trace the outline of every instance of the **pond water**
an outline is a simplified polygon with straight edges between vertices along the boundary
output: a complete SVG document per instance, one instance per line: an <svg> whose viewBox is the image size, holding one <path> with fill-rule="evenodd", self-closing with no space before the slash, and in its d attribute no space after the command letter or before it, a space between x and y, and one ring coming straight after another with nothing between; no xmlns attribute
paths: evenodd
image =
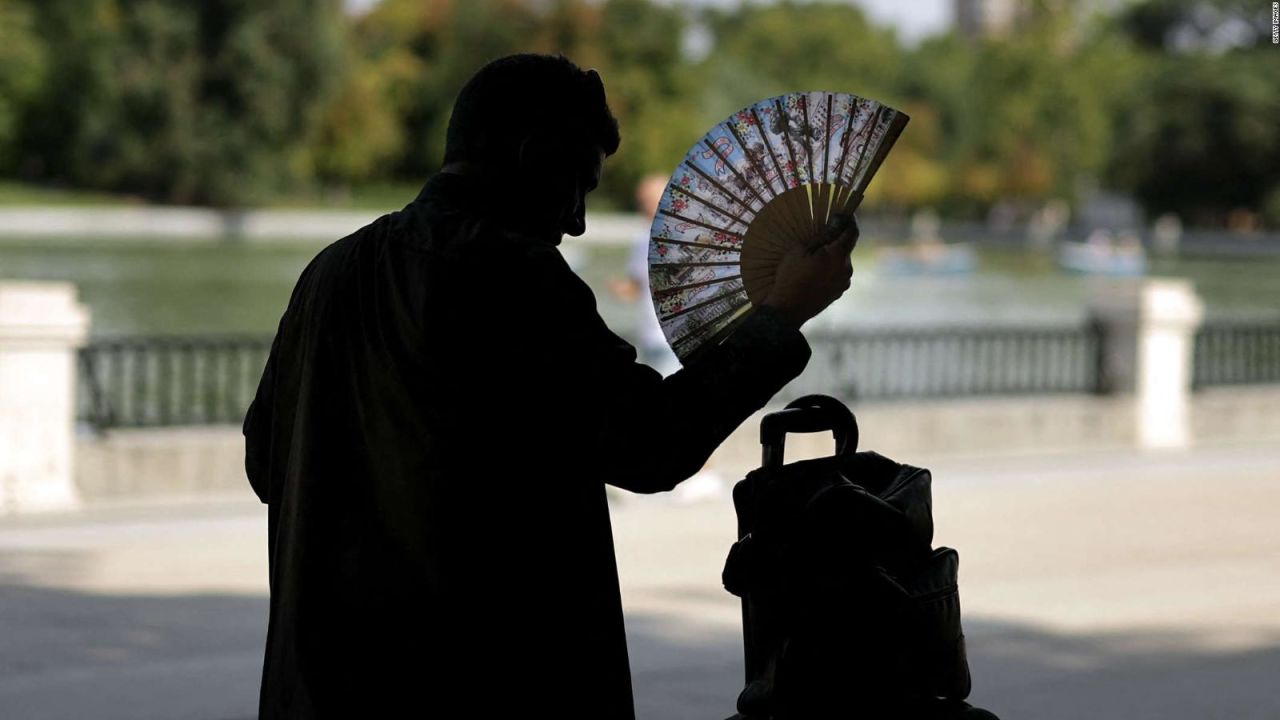
<svg viewBox="0 0 1280 720"><path fill-rule="evenodd" d="M93 315L92 335L273 333L300 270L325 243L201 241L182 240L134 242L85 238L81 239L0 240L0 279L59 280L74 282ZM1061 324L1081 321L1091 298L1126 280L1070 275L1058 269L1051 253L1007 248L982 248L973 273L935 276L897 276L886 273L876 256L878 243L873 238L864 240L854 255L855 276L850 292L806 328L1013 324ZM1280 258L1228 259L1185 258L1152 260L1149 275L1190 278L1204 298L1210 316L1280 317ZM600 312L616 331L629 338L642 307L617 298L608 288L610 278L624 276L627 252L625 247L588 245L569 237L561 247L572 264L595 290Z"/></svg>

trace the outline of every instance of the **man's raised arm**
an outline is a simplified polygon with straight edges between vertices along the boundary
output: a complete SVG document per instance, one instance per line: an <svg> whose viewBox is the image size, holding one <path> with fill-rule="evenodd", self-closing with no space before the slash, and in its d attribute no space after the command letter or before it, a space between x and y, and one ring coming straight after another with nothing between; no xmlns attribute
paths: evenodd
<svg viewBox="0 0 1280 720"><path fill-rule="evenodd" d="M664 379L655 369L636 362L636 349L608 329L596 310L594 294L552 247L533 248L521 292L527 300L519 313L523 331L540 340L530 351L547 394L544 402L560 405L564 416L580 419L566 429L585 441L574 445L594 454L587 460L600 469L602 481L639 493L665 492L698 471L728 435L804 369L812 352L798 328L806 314L802 305L799 316L767 302L759 305L723 343L706 349L695 362Z"/></svg>

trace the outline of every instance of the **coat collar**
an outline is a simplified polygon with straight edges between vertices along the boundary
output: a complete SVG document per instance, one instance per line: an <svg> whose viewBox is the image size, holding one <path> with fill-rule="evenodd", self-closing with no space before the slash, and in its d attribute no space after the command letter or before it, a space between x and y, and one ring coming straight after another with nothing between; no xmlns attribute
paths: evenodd
<svg viewBox="0 0 1280 720"><path fill-rule="evenodd" d="M443 209L480 210L486 195L493 199L494 194L484 192L484 188L479 179L472 176L438 171L429 177L414 201L424 203Z"/></svg>
<svg viewBox="0 0 1280 720"><path fill-rule="evenodd" d="M414 202L441 214L460 214L475 217L498 228L505 235L527 242L558 246L562 239L561 233L543 238L538 237L520 223L519 218L512 216L502 204L503 192L475 176L438 171L428 178Z"/></svg>

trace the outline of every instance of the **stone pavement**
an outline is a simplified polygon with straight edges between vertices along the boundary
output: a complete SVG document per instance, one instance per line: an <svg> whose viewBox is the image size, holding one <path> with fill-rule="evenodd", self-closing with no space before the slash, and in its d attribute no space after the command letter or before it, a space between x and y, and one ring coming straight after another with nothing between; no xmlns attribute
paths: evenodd
<svg viewBox="0 0 1280 720"><path fill-rule="evenodd" d="M1271 689L1280 670L1280 537L1280 448L1240 447L1151 454L1125 452L1007 458L912 458L935 471L936 540L961 552L961 594L975 680L973 700L1007 719L1280 719L1280 697ZM65 718L235 720L254 716L267 609L265 513L247 491L238 498L98 509L62 516L0 519L0 718L51 720ZM727 497L677 504L670 496L626 497L615 503L614 528L626 611L639 718L647 720L721 720L729 715L742 678L739 602L720 587L719 575L735 524Z"/></svg>

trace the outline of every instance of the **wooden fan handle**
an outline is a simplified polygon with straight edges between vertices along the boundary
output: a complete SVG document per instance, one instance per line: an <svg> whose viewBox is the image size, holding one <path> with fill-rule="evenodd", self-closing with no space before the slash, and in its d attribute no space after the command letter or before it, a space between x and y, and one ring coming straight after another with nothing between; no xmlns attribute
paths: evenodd
<svg viewBox="0 0 1280 720"><path fill-rule="evenodd" d="M831 214L852 215L860 206L864 198L863 193L857 190L852 190L841 200L839 209Z"/></svg>

